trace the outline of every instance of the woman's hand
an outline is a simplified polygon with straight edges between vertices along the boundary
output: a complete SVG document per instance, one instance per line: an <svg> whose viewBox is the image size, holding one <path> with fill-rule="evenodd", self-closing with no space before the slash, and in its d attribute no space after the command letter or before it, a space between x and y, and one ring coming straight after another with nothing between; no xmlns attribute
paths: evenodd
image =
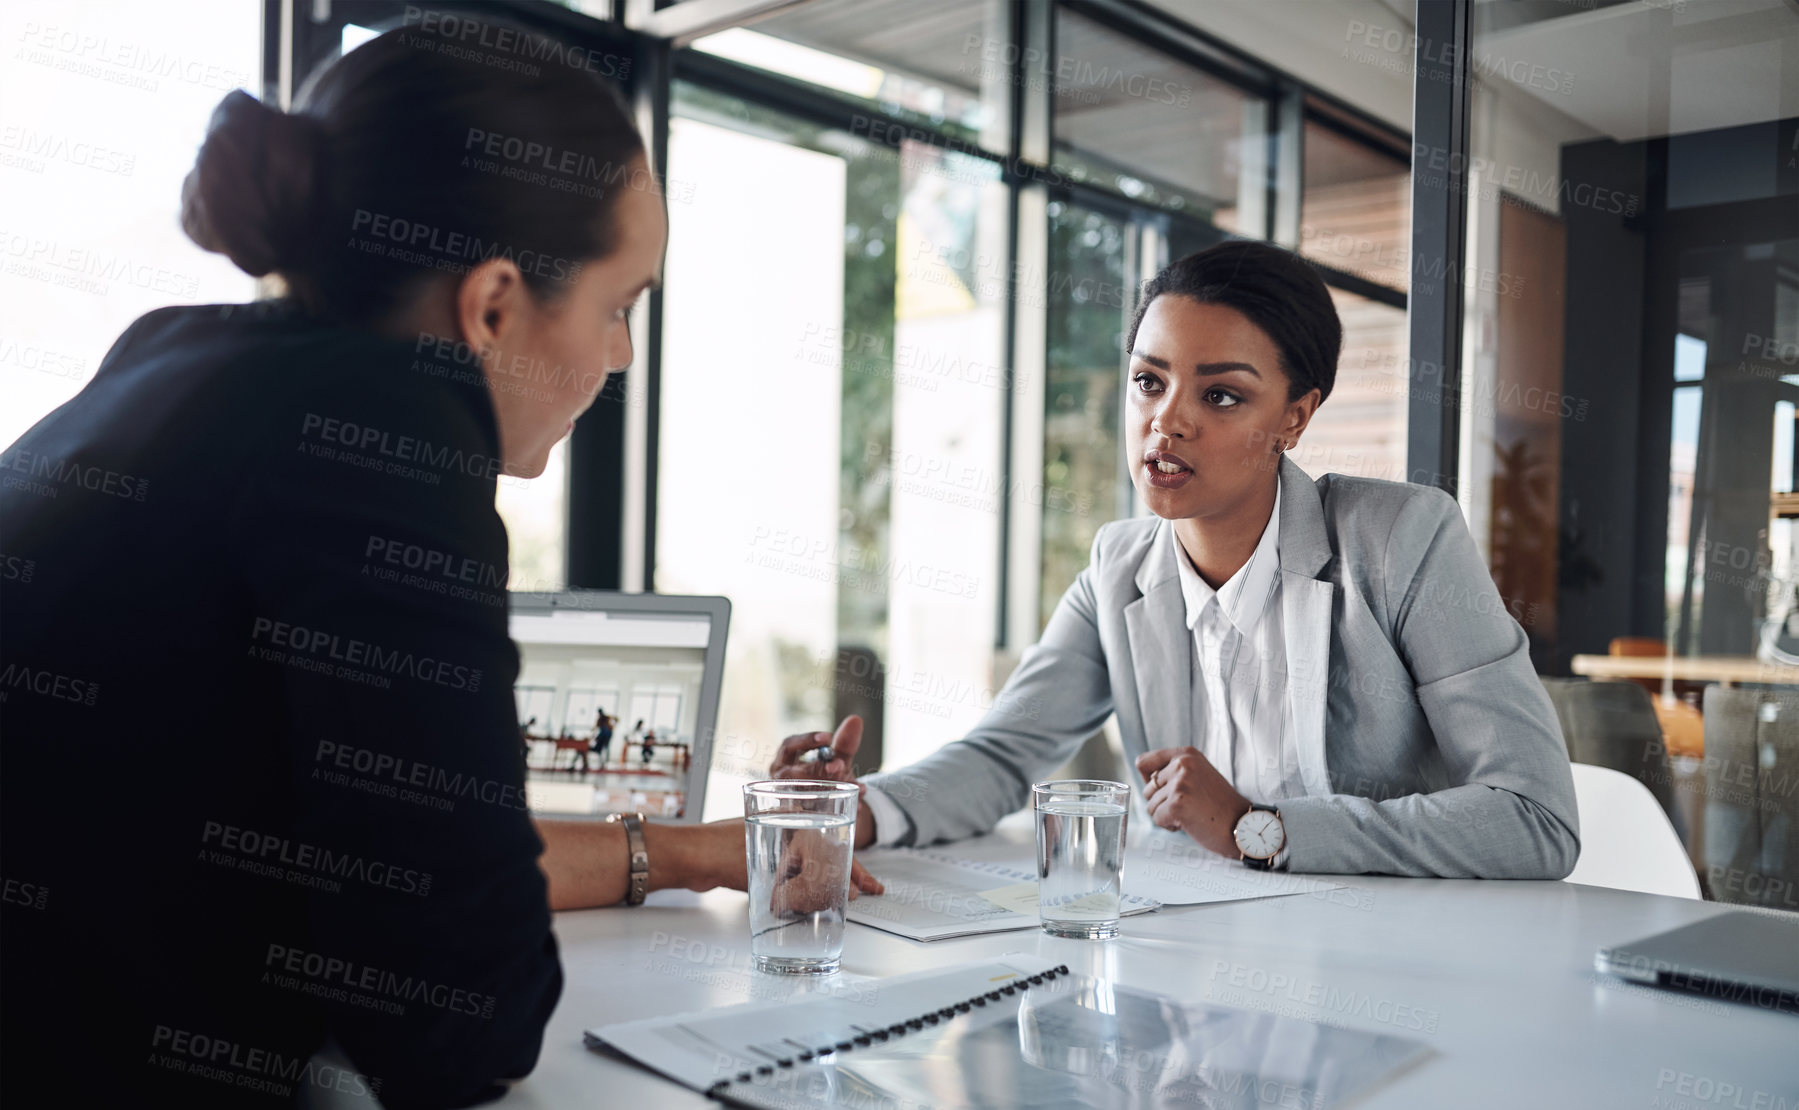
<svg viewBox="0 0 1799 1110"><path fill-rule="evenodd" d="M854 782L852 763L862 738L863 720L854 714L843 719L834 735L820 731L792 735L783 740L769 769L769 777L779 779L809 779ZM875 838L873 816L865 801L858 800L855 846L861 848L872 846ZM833 758L821 763L802 759L806 754L822 747L832 748ZM858 782L859 794L865 794L866 787Z"/></svg>
<svg viewBox="0 0 1799 1110"><path fill-rule="evenodd" d="M1155 825L1169 830L1185 832L1208 850L1233 859L1242 856L1233 835L1238 820L1250 809L1249 801L1241 796L1196 747L1154 749L1137 758L1136 765L1146 781L1146 806Z"/></svg>
<svg viewBox="0 0 1799 1110"><path fill-rule="evenodd" d="M859 716L849 715L841 722L834 734L820 731L792 735L783 740L769 769L769 777L779 779L806 779L854 782L852 764L862 736L863 722ZM807 753L823 747L832 748L833 757L821 763L803 759Z"/></svg>
<svg viewBox="0 0 1799 1110"><path fill-rule="evenodd" d="M698 892L719 887L747 891L746 829L742 817L689 826L651 826L668 845L671 855L670 870L679 878L660 885L652 874L652 888L676 884ZM814 830L800 830L785 851L783 874L777 878L777 907L783 899L795 904L816 900L832 881L842 882L841 869L828 867L832 857L822 842L811 842L822 835ZM858 863L851 862L850 898L860 893L881 894L885 888ZM656 846L646 845L650 850L653 872L658 870Z"/></svg>
<svg viewBox="0 0 1799 1110"><path fill-rule="evenodd" d="M792 832L783 845L769 908L778 915L796 915L814 912L831 905L844 884L843 862L846 858L840 842L833 842L823 830L801 829ZM851 859L847 897L854 900L862 892L877 894L884 892L884 887Z"/></svg>

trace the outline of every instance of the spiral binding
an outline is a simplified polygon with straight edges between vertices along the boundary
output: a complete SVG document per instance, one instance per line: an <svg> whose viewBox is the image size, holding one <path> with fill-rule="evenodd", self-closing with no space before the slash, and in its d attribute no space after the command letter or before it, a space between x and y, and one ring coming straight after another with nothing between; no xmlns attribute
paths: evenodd
<svg viewBox="0 0 1799 1110"><path fill-rule="evenodd" d="M715 1098L734 1083L750 1083L758 1076L772 1075L778 1068L792 1068L796 1062L808 1062L818 1057L886 1041L969 1012L974 1008L980 1007L1070 973L1069 968L1064 964L948 1006L881 1029L866 1031L812 1050L801 1050L789 1057L781 1057L773 1063L740 1072L733 1078L720 1079L706 1090L706 1096Z"/></svg>

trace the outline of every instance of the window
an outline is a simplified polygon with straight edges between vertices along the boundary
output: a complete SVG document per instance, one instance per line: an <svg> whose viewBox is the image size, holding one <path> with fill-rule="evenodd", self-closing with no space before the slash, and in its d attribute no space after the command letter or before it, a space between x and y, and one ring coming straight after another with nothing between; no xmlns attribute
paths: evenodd
<svg viewBox="0 0 1799 1110"><path fill-rule="evenodd" d="M553 446L543 474L533 479L502 476L496 489L496 507L506 525L509 543L509 589L521 591L553 591L565 588L567 581L565 557L568 444L566 439Z"/></svg>
<svg viewBox="0 0 1799 1110"><path fill-rule="evenodd" d="M1088 562L1092 542L1101 524L1130 513L1130 481L1123 464L1122 409L1125 329L1129 283L1126 278L1126 243L1133 230L1125 220L1067 200L1050 202L1050 267L1046 286L1049 335L1045 405L1042 534L1041 622L1046 624L1061 596Z"/></svg>
<svg viewBox="0 0 1799 1110"><path fill-rule="evenodd" d="M753 768L787 732L825 727L852 708L869 718L868 761L908 762L965 731L991 702L989 666L998 604L998 504L1004 485L999 446L1006 398L1002 354L1006 195L991 162L915 141L893 148L808 123L681 81L670 133L669 173L694 184L691 203L673 204L666 277L655 581L660 591L726 593L735 603L721 707L721 749L764 752L739 761Z"/></svg>
<svg viewBox="0 0 1799 1110"><path fill-rule="evenodd" d="M1428 382L1412 382L1405 356L1407 345L1405 310L1332 287L1330 292L1343 328L1343 343L1334 386L1289 457L1314 477L1330 472L1392 480L1406 480L1406 426L1409 389L1430 387Z"/></svg>
<svg viewBox="0 0 1799 1110"><path fill-rule="evenodd" d="M1072 181L1097 185L1148 205L1201 217L1221 227L1234 228L1239 205L1261 213L1267 182L1264 148L1267 112L1264 100L1085 17L1058 8L1054 65L1048 67L1053 84L1054 168ZM1244 232L1259 236L1259 227Z"/></svg>
<svg viewBox="0 0 1799 1110"><path fill-rule="evenodd" d="M221 255L206 253L186 238L177 220L182 186L215 105L233 89L260 91L261 6L233 0L200 0L175 6L75 1L9 5L0 27L11 46L0 76L0 103L7 105L6 125L0 128L0 178L7 196L8 225L0 234L0 294L8 308L0 344L0 444L9 444L84 386L119 335L139 316L170 304L246 301L255 295L255 282Z"/></svg>
<svg viewBox="0 0 1799 1110"><path fill-rule="evenodd" d="M995 151L1005 149L1005 93L1015 52L1007 45L1004 5L994 0L812 0L754 23L705 36L693 48L819 88L834 95Z"/></svg>
<svg viewBox="0 0 1799 1110"><path fill-rule="evenodd" d="M681 722L682 686L634 685L631 691L630 710L624 715L634 729L637 721L644 722L646 729L655 730L660 741L674 740Z"/></svg>
<svg viewBox="0 0 1799 1110"><path fill-rule="evenodd" d="M622 713L618 688L577 687L569 690L565 706L563 719L568 729L576 735L591 737L596 734L595 724L599 714L602 710L615 717Z"/></svg>
<svg viewBox="0 0 1799 1110"><path fill-rule="evenodd" d="M204 252L185 237L178 220L181 189L214 107L233 88L261 96L261 9L237 0L195 0L172 8L81 1L25 8L12 36L20 51L0 76L0 102L12 106L0 135L0 170L14 211L32 213L29 232L22 224L0 234L0 291L13 311L0 345L0 445L11 442L82 388L118 336L141 314L172 304L242 302L258 296L257 283L221 255ZM566 582L563 556L566 445L558 445L542 478L502 480L496 501L511 539L511 588L559 590ZM374 33L353 23L343 28L342 43L351 50Z"/></svg>
<svg viewBox="0 0 1799 1110"><path fill-rule="evenodd" d="M1409 288L1410 232L1410 171L1404 155L1368 141L1349 137L1342 129L1309 119L1304 126L1303 185L1299 251L1306 257L1374 283L1402 290Z"/></svg>
<svg viewBox="0 0 1799 1110"><path fill-rule="evenodd" d="M558 723L554 717L554 702L556 690L555 686L537 686L515 685L514 690L520 725L530 724L528 730L532 736L549 736L559 734Z"/></svg>

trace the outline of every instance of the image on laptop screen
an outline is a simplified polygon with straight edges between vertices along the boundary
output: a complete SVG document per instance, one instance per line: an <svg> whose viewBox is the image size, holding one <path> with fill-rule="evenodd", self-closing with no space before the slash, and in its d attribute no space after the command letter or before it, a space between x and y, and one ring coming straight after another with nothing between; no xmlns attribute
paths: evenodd
<svg viewBox="0 0 1799 1110"><path fill-rule="evenodd" d="M520 653L520 673L514 690L526 767L527 799L533 813L574 818L635 811L660 820L697 820L703 800L728 610L722 599L625 595L596 591L576 591L562 594L514 594L510 631Z"/></svg>

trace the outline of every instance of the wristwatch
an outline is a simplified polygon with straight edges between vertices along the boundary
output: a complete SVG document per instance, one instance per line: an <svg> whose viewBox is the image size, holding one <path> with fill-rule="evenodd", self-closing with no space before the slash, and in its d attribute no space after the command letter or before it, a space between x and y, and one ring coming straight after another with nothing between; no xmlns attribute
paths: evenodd
<svg viewBox="0 0 1799 1110"><path fill-rule="evenodd" d="M625 829L629 858L629 885L626 904L634 906L643 904L647 895L649 864L642 824L643 817L641 813L608 815L607 821L623 823Z"/></svg>
<svg viewBox="0 0 1799 1110"><path fill-rule="evenodd" d="M1277 857L1285 846L1284 826L1277 808L1251 802L1250 808L1238 821L1232 834L1241 854L1240 858L1245 866L1257 870L1271 870Z"/></svg>

